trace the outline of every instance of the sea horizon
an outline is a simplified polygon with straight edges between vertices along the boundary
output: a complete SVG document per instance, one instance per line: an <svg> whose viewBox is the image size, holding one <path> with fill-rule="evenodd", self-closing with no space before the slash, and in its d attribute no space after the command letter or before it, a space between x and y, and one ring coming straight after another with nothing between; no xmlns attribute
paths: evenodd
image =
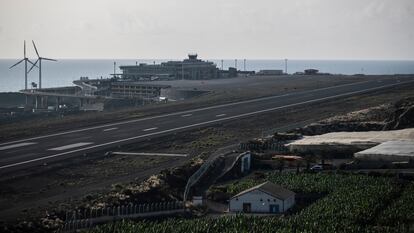
<svg viewBox="0 0 414 233"><path fill-rule="evenodd" d="M115 61L116 63L116 72L120 73L119 66L124 65L135 65L141 63L149 63L147 64L159 63L171 60L183 60L170 58L162 59L112 59L100 58L96 59L88 58L67 58L61 59L57 58L57 62L44 61L42 64L42 88L50 87L73 86L72 82L82 77L97 78L108 78L113 72L113 67ZM351 75L355 74L376 75L414 74L414 60L333 60L307 59L288 59L288 73L302 72L305 69L313 68L319 70L324 73ZM24 89L24 64L22 63L12 69L8 68L22 59L4 58L0 60L0 92L12 92ZM285 59L246 59L246 67L244 67L244 59L237 59L237 69L242 70L257 71L265 69L276 69L285 70ZM223 69L227 69L235 66L235 59L212 59L200 57L200 59L213 62L221 69L221 60L223 60ZM28 75L28 86L32 82L38 83L38 71L35 67ZM28 65L29 70L32 65ZM35 61L35 59L30 60Z"/></svg>

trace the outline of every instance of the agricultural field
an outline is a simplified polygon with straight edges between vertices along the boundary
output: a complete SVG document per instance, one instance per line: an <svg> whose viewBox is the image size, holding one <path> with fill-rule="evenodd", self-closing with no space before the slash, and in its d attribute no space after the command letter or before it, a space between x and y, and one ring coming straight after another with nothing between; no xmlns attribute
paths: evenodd
<svg viewBox="0 0 414 233"><path fill-rule="evenodd" d="M243 179L227 187L229 192L235 193L267 180L277 183L298 193L322 193L326 195L303 209L290 215L273 217L256 217L240 215L215 218L206 217L193 219L171 219L155 221L127 221L104 225L91 230L92 233L120 232L244 232L408 232L413 220L412 208L414 204L413 197L414 183L404 184L397 183L392 177L375 177L363 175L331 174L280 174L275 172L266 174L265 178L257 180L253 179Z"/></svg>

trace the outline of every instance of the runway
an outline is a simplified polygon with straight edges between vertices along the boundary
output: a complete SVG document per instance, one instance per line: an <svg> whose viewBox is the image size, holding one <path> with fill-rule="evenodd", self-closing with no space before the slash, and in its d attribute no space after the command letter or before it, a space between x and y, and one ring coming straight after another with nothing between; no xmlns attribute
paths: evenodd
<svg viewBox="0 0 414 233"><path fill-rule="evenodd" d="M236 121L241 118L252 117L259 114L274 112L287 108L351 96L388 88L401 86L414 83L413 79L383 79L381 80L373 80L312 90L254 99L219 105L171 113L155 116L101 125L93 127L83 128L18 140L0 143L0 173L65 159L96 151L104 151L113 147L131 143L159 136L229 121Z"/></svg>

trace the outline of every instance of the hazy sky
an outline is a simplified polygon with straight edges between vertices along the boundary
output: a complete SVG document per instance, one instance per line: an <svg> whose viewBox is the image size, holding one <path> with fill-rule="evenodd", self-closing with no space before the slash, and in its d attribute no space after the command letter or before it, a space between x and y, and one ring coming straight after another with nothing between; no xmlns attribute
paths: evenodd
<svg viewBox="0 0 414 233"><path fill-rule="evenodd" d="M22 56L23 40L35 40L42 56L57 58L182 58L189 52L196 52L203 58L230 58L269 59L275 58L306 59L414 59L414 0L248 0L15 0L0 0L0 58L14 58ZM30 56L35 56L31 46L28 52Z"/></svg>

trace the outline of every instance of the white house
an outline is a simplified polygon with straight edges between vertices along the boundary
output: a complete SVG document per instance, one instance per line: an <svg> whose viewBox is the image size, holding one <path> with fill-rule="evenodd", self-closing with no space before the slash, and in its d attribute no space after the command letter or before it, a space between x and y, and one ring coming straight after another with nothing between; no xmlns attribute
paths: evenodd
<svg viewBox="0 0 414 233"><path fill-rule="evenodd" d="M234 196L230 200L230 204L229 208L230 212L259 213L281 213L286 211L290 208L295 204L295 193L276 184L270 182L266 182L246 190Z"/></svg>

